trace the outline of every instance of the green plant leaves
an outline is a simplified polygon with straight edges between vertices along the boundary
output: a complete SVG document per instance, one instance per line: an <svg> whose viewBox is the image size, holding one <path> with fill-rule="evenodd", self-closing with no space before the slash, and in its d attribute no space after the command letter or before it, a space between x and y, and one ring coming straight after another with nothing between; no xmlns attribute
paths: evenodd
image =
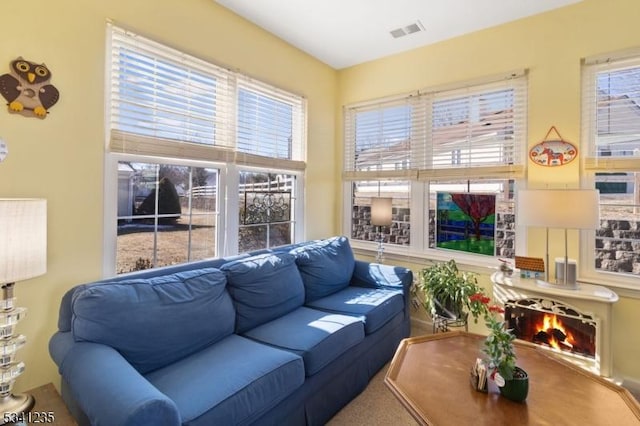
<svg viewBox="0 0 640 426"><path fill-rule="evenodd" d="M475 274L459 270L455 260L452 259L446 262L437 263L429 267L422 269L419 274L419 281L416 289L424 294L424 308L432 315L440 314L441 310L436 302L441 306L446 308L452 312L456 318L461 318L466 316L468 311L476 320L481 313L471 304L469 299L472 295L482 291L482 289L477 282Z"/></svg>

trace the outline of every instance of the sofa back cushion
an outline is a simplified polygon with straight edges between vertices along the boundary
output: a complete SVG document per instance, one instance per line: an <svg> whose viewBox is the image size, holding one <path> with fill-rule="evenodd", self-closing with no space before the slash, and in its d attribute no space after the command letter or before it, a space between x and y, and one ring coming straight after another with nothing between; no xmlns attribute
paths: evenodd
<svg viewBox="0 0 640 426"><path fill-rule="evenodd" d="M301 306L304 301L304 286L295 262L294 256L288 253L267 253L246 258L223 265L221 269L227 274L229 292L234 301L236 310L236 332L241 333L286 314Z"/></svg>
<svg viewBox="0 0 640 426"><path fill-rule="evenodd" d="M74 293L72 303L72 330L75 341L89 341L107 345L116 349L139 371L143 374L171 363L189 355L233 333L235 314L231 298L225 289L226 277L219 269L207 268L144 279L122 280L82 286Z"/></svg>
<svg viewBox="0 0 640 426"><path fill-rule="evenodd" d="M316 242L293 250L292 252L296 257L296 262L303 280L305 289L305 302L310 302L334 293L348 286L352 277L355 265L355 259L348 239L342 236Z"/></svg>

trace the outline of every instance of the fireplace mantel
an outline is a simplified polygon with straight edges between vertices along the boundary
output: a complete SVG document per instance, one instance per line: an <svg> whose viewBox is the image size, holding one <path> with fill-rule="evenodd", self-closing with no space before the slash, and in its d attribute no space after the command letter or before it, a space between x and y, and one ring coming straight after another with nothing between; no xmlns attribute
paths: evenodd
<svg viewBox="0 0 640 426"><path fill-rule="evenodd" d="M510 300L516 300L534 297L539 297L549 300L554 300L575 308L582 313L591 315L597 320L596 351L596 359L593 365L588 364L579 364L583 367L595 373L605 377L611 377L613 373L613 360L611 336L612 326L612 304L618 301L618 295L606 287L584 283L578 283L578 289L569 289L539 280L524 278L518 276L510 277L506 276L501 272L496 272L490 276L494 286L494 297L497 302L503 304Z"/></svg>
<svg viewBox="0 0 640 426"><path fill-rule="evenodd" d="M491 276L491 280L496 284L513 287L527 291L532 291L552 296L567 297L565 298L576 299L591 300L604 303L614 303L618 301L618 295L614 292L606 287L584 283L578 283L578 289L568 289L556 284L546 282L542 280L516 277L505 276L503 272L496 272Z"/></svg>

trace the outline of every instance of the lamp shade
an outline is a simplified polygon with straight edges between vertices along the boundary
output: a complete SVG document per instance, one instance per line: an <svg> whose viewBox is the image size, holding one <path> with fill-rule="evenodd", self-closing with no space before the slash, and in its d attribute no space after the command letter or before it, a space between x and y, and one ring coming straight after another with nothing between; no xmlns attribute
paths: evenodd
<svg viewBox="0 0 640 426"><path fill-rule="evenodd" d="M599 229L599 190L569 190L555 189L553 190L519 190L517 197L517 224L532 227L539 227L573 229Z"/></svg>
<svg viewBox="0 0 640 426"><path fill-rule="evenodd" d="M371 205L371 224L375 226L390 226L392 223L392 198L378 197L372 198Z"/></svg>
<svg viewBox="0 0 640 426"><path fill-rule="evenodd" d="M47 249L47 221L46 217L47 203L45 199L0 199L0 284L11 283L41 275L46 272Z"/></svg>

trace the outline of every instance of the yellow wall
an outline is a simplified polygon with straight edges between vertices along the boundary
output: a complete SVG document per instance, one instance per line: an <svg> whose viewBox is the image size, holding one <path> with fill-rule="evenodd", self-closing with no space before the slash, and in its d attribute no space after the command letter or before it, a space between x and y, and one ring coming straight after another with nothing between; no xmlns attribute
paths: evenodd
<svg viewBox="0 0 640 426"><path fill-rule="evenodd" d="M134 31L216 63L224 65L307 97L309 106L308 139L308 157L312 158L307 171L307 223L314 224L308 228L307 239L331 236L336 230L335 208L330 200L310 196L333 190L339 171L335 163L335 115L337 75L334 70L217 5L213 0L85 0L34 0L27 5L23 2L10 2L3 5L3 39L0 45L0 75L9 71L9 62L18 56L46 63L53 72L52 83L61 91L61 98L45 120L12 115L0 107L0 136L9 144L9 156L0 165L0 197L42 197L48 199L48 270L45 276L18 283L16 289L18 304L29 309L28 317L18 325L18 330L27 336L28 344L18 355L26 362L27 372L17 380L16 389L23 390L49 382L59 383L59 377L48 353L48 340L55 331L60 300L65 291L73 285L102 277L103 200L105 25L108 18Z"/></svg>
<svg viewBox="0 0 640 426"><path fill-rule="evenodd" d="M531 147L542 140L553 124L565 139L580 144L580 73L581 59L590 56L640 46L637 27L640 16L640 3L636 0L585 0L581 3L497 27L339 71L339 105L402 93L437 85L466 81L520 69L528 69L529 94L528 115L528 140ZM635 324L640 323L640 299L623 298L614 308L614 368L620 376L640 380L640 333L635 332ZM529 163L528 174L529 186L533 188L544 186L577 188L580 180L579 162L575 161L562 167L548 168ZM544 240L540 232L530 231L528 249L530 255L542 256ZM578 244L574 235L569 249L572 257L577 256ZM564 254L562 244L551 248L552 258ZM563 241L560 235L551 234L550 243ZM340 139L342 122L338 121L336 139Z"/></svg>
<svg viewBox="0 0 640 426"><path fill-rule="evenodd" d="M3 41L0 45L0 73L8 72L8 63L17 56L46 63L53 71L53 82L61 92L61 99L45 120L13 116L0 108L0 136L9 144L9 157L0 164L0 197L42 197L48 199L48 274L16 285L18 304L29 308L29 315L17 328L28 337L28 345L18 354L27 364L27 372L17 380L18 391L50 382L59 384L59 378L46 346L56 327L60 298L70 286L101 277L103 240L104 74L105 24L108 18L134 31L219 64L227 66L307 97L309 105L306 210L307 238L319 238L339 233L341 213L341 108L344 104L521 68L530 69L529 141L533 144L541 139L553 123L567 140L579 141L579 70L581 57L639 45L634 28L640 12L640 2L633 0L588 0L571 7L337 72L217 5L213 0L114 0L58 1L33 0L27 8L22 2L9 2L3 6ZM626 298L616 305L615 320L624 327L614 336L615 366L625 375L640 379L640 335L624 329L625 324L640 323L640 302ZM577 164L551 170L530 167L530 183L555 182L578 185L579 175Z"/></svg>

